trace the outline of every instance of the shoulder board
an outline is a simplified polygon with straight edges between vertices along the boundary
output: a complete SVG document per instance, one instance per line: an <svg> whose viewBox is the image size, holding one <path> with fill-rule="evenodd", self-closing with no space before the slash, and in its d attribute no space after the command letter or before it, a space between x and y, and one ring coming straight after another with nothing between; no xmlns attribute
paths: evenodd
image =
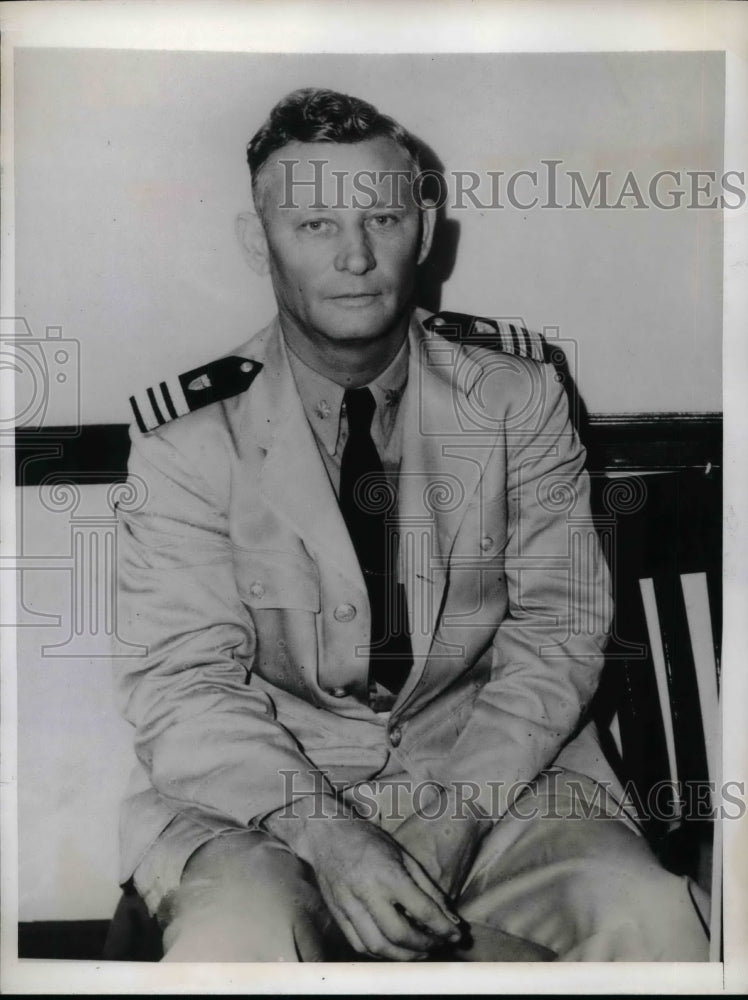
<svg viewBox="0 0 748 1000"><path fill-rule="evenodd" d="M235 356L221 358L203 366L174 377L129 398L137 426L144 433L155 429L178 417L194 411L212 403L227 399L247 390L262 367L261 363Z"/></svg>
<svg viewBox="0 0 748 1000"><path fill-rule="evenodd" d="M446 311L433 315L424 321L423 325L430 332L435 332L449 340L488 348L543 362L549 360L549 350L548 345L541 334L527 330L519 320L493 319Z"/></svg>

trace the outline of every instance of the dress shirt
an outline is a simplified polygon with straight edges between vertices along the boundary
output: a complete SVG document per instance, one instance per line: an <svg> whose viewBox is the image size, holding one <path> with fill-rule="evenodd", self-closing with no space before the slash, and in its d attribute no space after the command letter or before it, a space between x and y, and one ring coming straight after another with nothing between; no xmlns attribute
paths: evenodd
<svg viewBox="0 0 748 1000"><path fill-rule="evenodd" d="M284 337L288 359L307 419L311 427L322 459L335 492L339 496L341 461L348 435L348 424L343 400L345 388L308 366L292 349ZM400 349L386 369L367 386L374 396L376 407L371 426L371 436L380 458L388 481L397 491L397 480L401 464L403 434L400 401L407 385L409 362L409 341L407 335ZM388 715L396 696L372 679L369 686L369 706L384 718ZM403 573L400 566L399 577L402 586Z"/></svg>
<svg viewBox="0 0 748 1000"><path fill-rule="evenodd" d="M335 492L339 495L341 459L348 435L348 427L343 400L345 388L310 367L296 355L286 341L288 359L304 409ZM408 379L409 346L407 336L402 346L387 368L368 385L375 399L376 409L371 428L371 435L389 481L395 484L402 457L402 430L399 404Z"/></svg>

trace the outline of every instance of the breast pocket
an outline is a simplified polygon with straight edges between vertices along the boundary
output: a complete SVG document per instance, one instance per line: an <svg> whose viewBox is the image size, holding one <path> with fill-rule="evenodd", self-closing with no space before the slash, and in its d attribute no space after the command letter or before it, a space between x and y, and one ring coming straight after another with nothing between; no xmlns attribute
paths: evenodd
<svg viewBox="0 0 748 1000"><path fill-rule="evenodd" d="M315 613L320 612L320 589L318 567L312 560L300 554L273 550L252 550L234 549L234 563L238 592L243 602L253 610L290 609L303 610Z"/></svg>
<svg viewBox="0 0 748 1000"><path fill-rule="evenodd" d="M315 702L314 688L316 683L320 589L318 569L313 561L301 554L274 550L250 550L234 549L235 572L238 592L253 621L255 638L253 673L279 688L306 701Z"/></svg>

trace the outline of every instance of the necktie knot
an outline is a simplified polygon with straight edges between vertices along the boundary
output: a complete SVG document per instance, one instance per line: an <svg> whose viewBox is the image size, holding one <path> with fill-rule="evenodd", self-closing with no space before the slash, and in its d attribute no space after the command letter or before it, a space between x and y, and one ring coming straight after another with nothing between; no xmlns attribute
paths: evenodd
<svg viewBox="0 0 748 1000"><path fill-rule="evenodd" d="M376 405L374 397L370 389L366 387L351 389L345 391L343 399L346 409L346 414L350 432L354 434L369 434Z"/></svg>

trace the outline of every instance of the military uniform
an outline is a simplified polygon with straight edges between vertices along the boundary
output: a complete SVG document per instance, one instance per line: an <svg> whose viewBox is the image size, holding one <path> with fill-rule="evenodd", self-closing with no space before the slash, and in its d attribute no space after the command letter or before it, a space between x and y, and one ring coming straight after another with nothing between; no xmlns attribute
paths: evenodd
<svg viewBox="0 0 748 1000"><path fill-rule="evenodd" d="M415 312L409 328L405 390L399 396L389 472L396 480L400 578L406 590L414 665L403 687L384 712L372 697L367 667L372 624L364 580L336 500L334 470L321 452L277 319L226 360L180 378L182 418L167 420L165 386L138 398L129 472L145 481L149 498L141 511L121 514L120 599L130 635L148 646L148 657L120 661L116 681L120 709L135 728L138 765L123 813L123 881L133 875L152 912L162 912L172 959L195 957L200 941L225 960L319 957L319 942L308 928L325 925L315 888L300 873L287 897L267 874L294 860L262 830L263 819L307 788L349 795L363 782L405 777L412 782L469 783L478 807L495 819L465 886L460 912L567 958L704 958L706 939L688 898L688 884L661 871L619 804L620 790L585 713L598 683L611 610L608 574L591 521L584 451L569 420L566 397L540 339L515 325ZM523 782L538 802L568 803L568 776L609 790L597 805L598 822L539 818L531 824L506 814ZM222 854L221 877L211 883L205 859ZM241 871L252 874L244 893L235 894ZM592 881L589 858L599 859Z"/></svg>

